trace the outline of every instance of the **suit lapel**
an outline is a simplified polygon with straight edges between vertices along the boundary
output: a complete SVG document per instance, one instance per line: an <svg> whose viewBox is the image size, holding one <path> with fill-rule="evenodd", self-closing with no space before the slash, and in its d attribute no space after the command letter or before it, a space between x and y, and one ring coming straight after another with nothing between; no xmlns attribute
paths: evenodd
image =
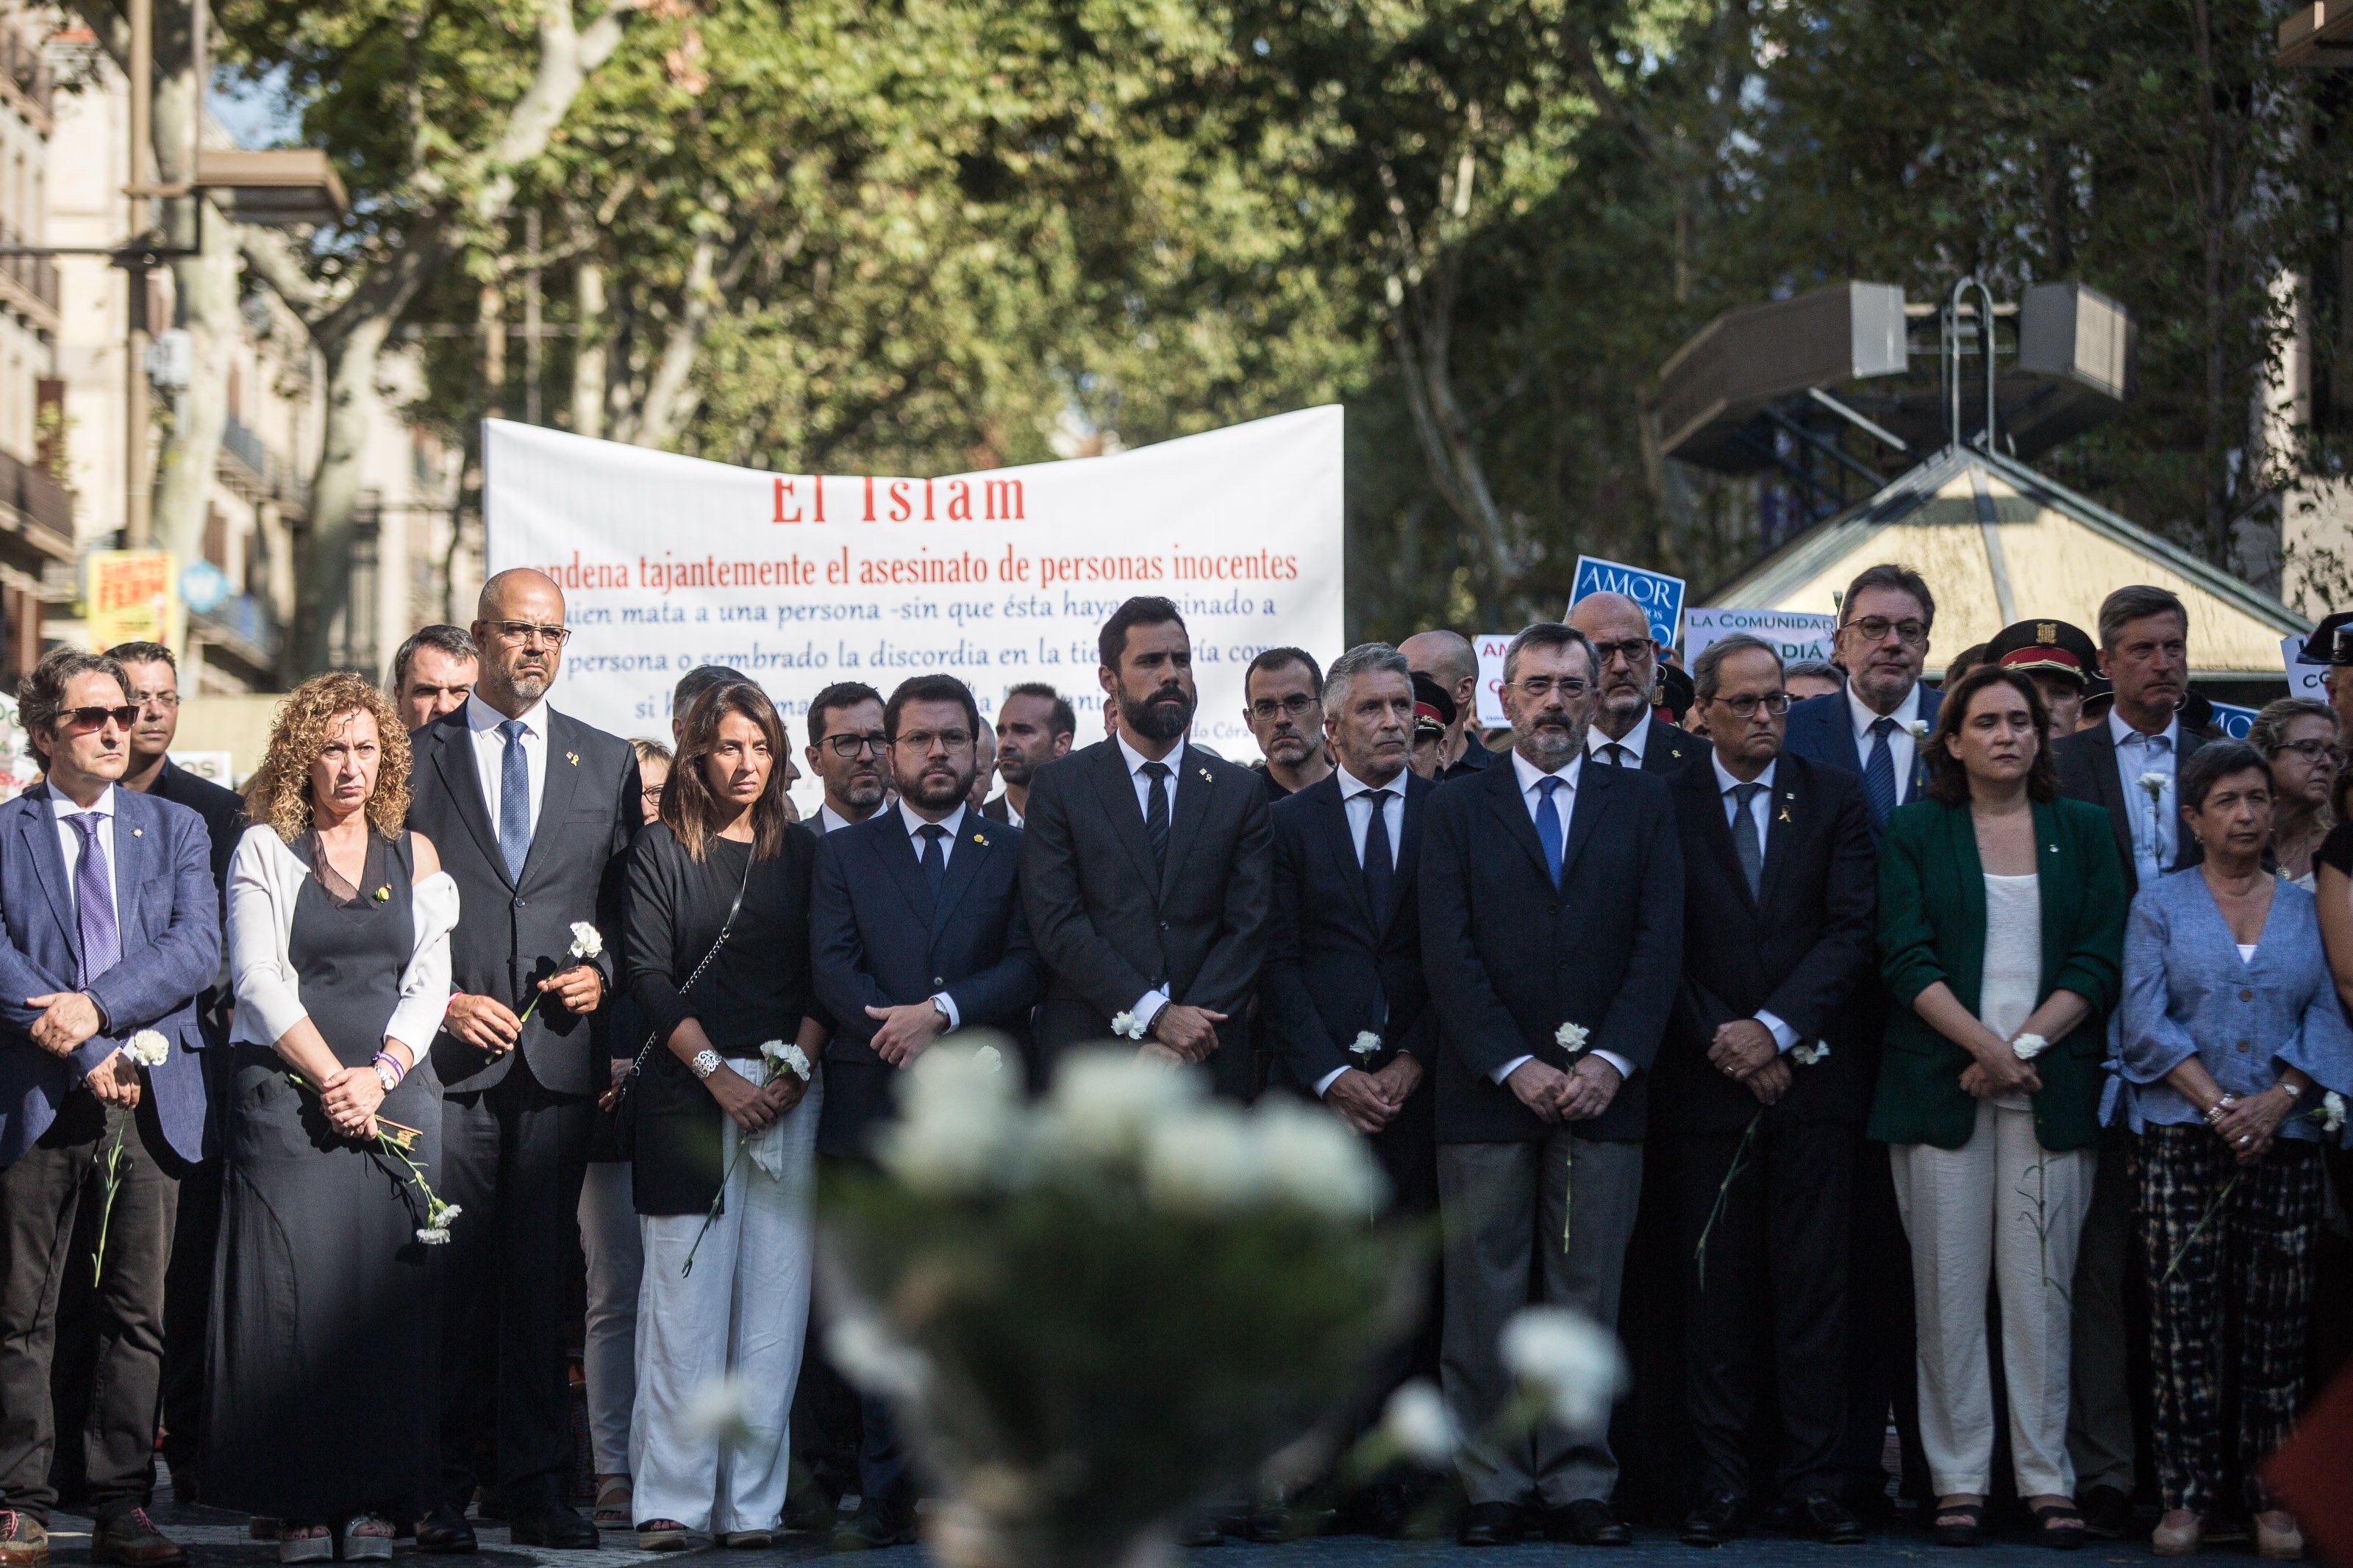
<svg viewBox="0 0 2353 1568"><path fill-rule="evenodd" d="M1179 874L1214 792L1214 777L1192 747L1185 747L1181 773L1170 781L1175 786L1166 861L1160 886L1164 893Z"/></svg>
<svg viewBox="0 0 2353 1568"><path fill-rule="evenodd" d="M580 785L579 741L573 720L549 710L544 758L544 773L537 819L521 878L525 882L549 858L567 852L555 841L563 836L561 825L568 816Z"/></svg>
<svg viewBox="0 0 2353 1568"><path fill-rule="evenodd" d="M1339 874L1339 880L1348 888L1350 900L1366 928L1378 936L1382 923L1381 912L1372 909L1369 893L1356 852L1345 801L1339 790L1336 773L1314 787L1316 797L1313 803L1314 818Z"/></svg>
<svg viewBox="0 0 2353 1568"><path fill-rule="evenodd" d="M1785 754L1775 769L1775 781L1767 797L1767 833L1757 902L1760 910L1771 906L1779 878L1796 851L1797 839L1808 819L1807 815L1813 803L1810 789L1800 789L1801 776Z"/></svg>
<svg viewBox="0 0 2353 1568"><path fill-rule="evenodd" d="M456 723L438 723L427 731L435 742L434 763L459 815L476 841L490 867L512 887L493 826L489 820L475 761L470 730L465 725L461 709Z"/></svg>
<svg viewBox="0 0 2353 1568"><path fill-rule="evenodd" d="M1713 767L1695 764L1685 772L1681 784L1702 803L1703 832L1709 851L1717 863L1728 885L1737 889L1740 897L1754 908L1757 902L1747 888L1746 875L1739 864L1727 817L1727 805ZM1768 844L1778 842L1779 834L1768 834Z"/></svg>
<svg viewBox="0 0 2353 1568"><path fill-rule="evenodd" d="M2095 783L2103 806L2106 810L2129 889L2137 880L2129 814L2132 806L2126 797L2114 736L2105 720L2091 731L2094 737Z"/></svg>
<svg viewBox="0 0 2353 1568"><path fill-rule="evenodd" d="M1406 904L1407 891L1417 885L1423 812L1428 794L1437 785L1409 770L1399 776L1406 789L1402 831L1397 851L1396 882L1398 889L1389 919L1394 925L1397 910Z"/></svg>
<svg viewBox="0 0 2353 1568"><path fill-rule="evenodd" d="M1527 855L1547 885L1556 885L1526 803L1519 787L1516 769L1506 756L1485 771L1492 780L1489 807Z"/></svg>
<svg viewBox="0 0 2353 1568"><path fill-rule="evenodd" d="M993 843L976 821L980 814L968 812L947 863L940 894L931 921L931 932L935 940L966 891L979 876L986 858L997 852Z"/></svg>
<svg viewBox="0 0 2353 1568"><path fill-rule="evenodd" d="M18 818L18 830L39 873L37 878L70 952L79 954L79 937L68 884L68 874L51 809L47 786L44 785L20 798L26 803Z"/></svg>
<svg viewBox="0 0 2353 1568"><path fill-rule="evenodd" d="M113 864L108 868L113 884L121 960L131 958L131 933L142 930L137 921L136 897L146 880L151 852L147 836L154 815L145 799L119 785L114 792L116 809L113 836Z"/></svg>
<svg viewBox="0 0 2353 1568"><path fill-rule="evenodd" d="M1593 833L1595 820L1607 806L1607 797L1601 793L1614 787L1618 770L1594 763L1590 758L1579 771L1560 879L1564 887L1584 847Z"/></svg>
<svg viewBox="0 0 2353 1568"><path fill-rule="evenodd" d="M875 851L918 922L928 931L935 923L934 901L922 870L920 855L895 806L888 807L871 835ZM952 857L949 876L961 857Z"/></svg>
<svg viewBox="0 0 2353 1568"><path fill-rule="evenodd" d="M1131 775L1125 766L1124 756L1115 740L1106 740L1092 749L1097 758L1091 771L1092 784L1112 829L1146 885L1155 886L1155 868Z"/></svg>

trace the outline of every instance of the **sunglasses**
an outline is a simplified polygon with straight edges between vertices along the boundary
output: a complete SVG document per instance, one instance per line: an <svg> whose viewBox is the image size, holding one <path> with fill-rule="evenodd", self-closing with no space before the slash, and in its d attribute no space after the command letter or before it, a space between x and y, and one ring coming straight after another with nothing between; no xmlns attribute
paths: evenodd
<svg viewBox="0 0 2353 1568"><path fill-rule="evenodd" d="M111 718L118 726L127 729L136 723L141 712L140 705L127 704L120 706L83 706L64 710L59 717L83 729L93 730L102 727Z"/></svg>

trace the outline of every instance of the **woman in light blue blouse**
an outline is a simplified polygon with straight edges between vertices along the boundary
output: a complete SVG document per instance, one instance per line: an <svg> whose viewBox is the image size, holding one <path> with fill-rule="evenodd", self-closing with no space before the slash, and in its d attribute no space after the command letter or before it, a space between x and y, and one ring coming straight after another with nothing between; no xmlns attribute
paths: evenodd
<svg viewBox="0 0 2353 1568"><path fill-rule="evenodd" d="M2159 1555L2194 1552L2224 1470L2225 1421L2232 1420L2262 1555L2294 1560L2304 1549L2295 1520L2262 1486L2259 1465L2287 1436L2303 1398L2304 1355L2311 1297L2310 1253L2322 1218L2325 1100L2353 1087L2353 1040L2337 1001L2310 893L2265 871L2261 859L2273 826L2272 773L2258 751L2238 742L2206 745L2183 764L2176 788L2185 827L2203 846L2203 864L2146 883L2133 904L2125 946L2125 994L2116 1023L2117 1079L2110 1096L2137 1137L2144 1248L2153 1299L2152 1352L2156 1371L2155 1445L2165 1514L2151 1540ZM2236 1340L2237 1411L2225 1410L2223 1347Z"/></svg>

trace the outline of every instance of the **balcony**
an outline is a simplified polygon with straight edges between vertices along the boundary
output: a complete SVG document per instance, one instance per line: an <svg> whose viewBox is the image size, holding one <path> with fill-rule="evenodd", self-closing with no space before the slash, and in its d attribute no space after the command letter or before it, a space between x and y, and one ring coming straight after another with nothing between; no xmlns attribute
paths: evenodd
<svg viewBox="0 0 2353 1568"><path fill-rule="evenodd" d="M269 689L275 679L275 660L282 641L282 629L268 600L247 593L226 599L207 612L189 611L190 646L203 645L207 661L233 674L251 689Z"/></svg>
<svg viewBox="0 0 2353 1568"><path fill-rule="evenodd" d="M45 137L51 131L54 80L41 47L23 37L13 26L0 26L0 92L17 101Z"/></svg>
<svg viewBox="0 0 2353 1568"><path fill-rule="evenodd" d="M0 451L0 533L13 534L30 543L37 552L53 560L71 562L76 556L73 494L40 469Z"/></svg>
<svg viewBox="0 0 2353 1568"><path fill-rule="evenodd" d="M40 327L54 333L58 328L59 286L57 266L48 257L4 254L37 243L16 230L13 226L0 219L0 293L6 293ZM0 28L0 40L9 36Z"/></svg>
<svg viewBox="0 0 2353 1568"><path fill-rule="evenodd" d="M251 501L275 500L299 510L307 509L309 485L294 466L269 447L259 436L232 414L227 416L222 432L219 466L221 478Z"/></svg>

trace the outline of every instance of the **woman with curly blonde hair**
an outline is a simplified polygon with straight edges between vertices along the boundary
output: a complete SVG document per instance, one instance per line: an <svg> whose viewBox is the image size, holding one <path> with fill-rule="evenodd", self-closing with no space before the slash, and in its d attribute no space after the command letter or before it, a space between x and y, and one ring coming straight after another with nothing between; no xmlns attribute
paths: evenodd
<svg viewBox="0 0 2353 1568"><path fill-rule="evenodd" d="M283 1520L280 1562L389 1558L395 1518L420 1518L431 1508L437 1475L438 1311L434 1247L462 1217L436 1199L442 1096L427 1054L450 994L449 935L459 914L458 890L427 838L406 831L408 741L387 699L360 675L335 672L308 680L285 701L248 792L249 827L230 862L227 936L236 1001L226 1134L227 1163L212 1321L208 1494L227 1506Z"/></svg>

